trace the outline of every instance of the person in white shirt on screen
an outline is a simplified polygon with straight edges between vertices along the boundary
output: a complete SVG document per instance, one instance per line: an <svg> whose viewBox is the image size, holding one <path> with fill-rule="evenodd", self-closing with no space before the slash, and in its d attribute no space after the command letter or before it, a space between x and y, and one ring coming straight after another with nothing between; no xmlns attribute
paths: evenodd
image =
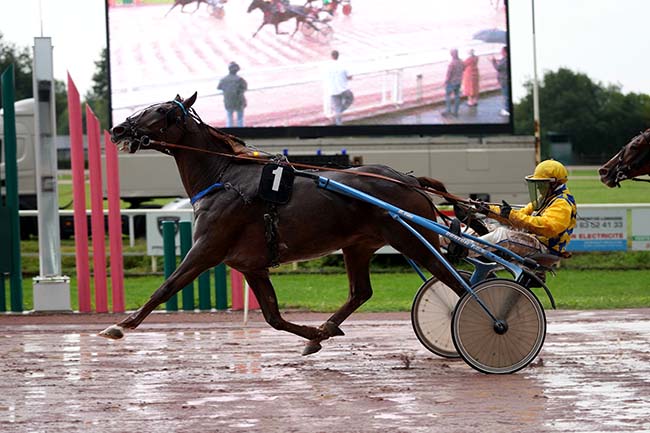
<svg viewBox="0 0 650 433"><path fill-rule="evenodd" d="M339 59L339 52L334 49L331 53L332 60L328 65L325 76L325 90L330 97L332 108L335 114L335 125L341 125L342 121L341 117L343 112L349 108L352 103L354 98L353 94L348 87L348 82L352 77L348 72L344 64Z"/></svg>

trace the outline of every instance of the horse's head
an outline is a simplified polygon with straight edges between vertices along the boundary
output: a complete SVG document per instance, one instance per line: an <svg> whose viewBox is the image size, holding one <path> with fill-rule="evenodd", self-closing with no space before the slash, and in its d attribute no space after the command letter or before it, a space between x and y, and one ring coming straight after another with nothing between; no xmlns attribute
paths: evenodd
<svg viewBox="0 0 650 433"><path fill-rule="evenodd" d="M621 181L634 178L641 175L650 174L650 128L635 137L598 170L601 182L610 187L620 186Z"/></svg>
<svg viewBox="0 0 650 433"><path fill-rule="evenodd" d="M262 0L253 0L249 6L247 10L248 14L249 13L258 8L262 9L261 8L264 6L264 1Z"/></svg>
<svg viewBox="0 0 650 433"><path fill-rule="evenodd" d="M174 100L150 106L130 116L122 123L112 128L111 133L111 140L118 146L119 150L134 153L142 147L167 152L163 143L178 143L188 128L188 122L192 122L189 110L196 100L197 96L196 92L189 98L184 100L178 95Z"/></svg>

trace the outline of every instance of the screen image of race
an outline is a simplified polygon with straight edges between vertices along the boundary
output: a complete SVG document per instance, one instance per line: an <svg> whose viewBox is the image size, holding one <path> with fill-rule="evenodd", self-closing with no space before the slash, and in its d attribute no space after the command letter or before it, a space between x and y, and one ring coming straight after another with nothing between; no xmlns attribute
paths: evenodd
<svg viewBox="0 0 650 433"><path fill-rule="evenodd" d="M342 126L405 125L420 126L471 125L486 128L511 125L510 116L507 1L501 0L311 0L211 0L108 0L109 55L113 123L118 123L144 107L173 99L178 93L183 99L199 92L194 108L205 122L219 128L229 127L264 128Z"/></svg>

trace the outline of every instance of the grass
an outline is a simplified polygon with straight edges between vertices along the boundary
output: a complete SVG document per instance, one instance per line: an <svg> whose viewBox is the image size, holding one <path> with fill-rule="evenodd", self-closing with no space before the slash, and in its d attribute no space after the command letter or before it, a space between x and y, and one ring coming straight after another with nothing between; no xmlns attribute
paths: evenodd
<svg viewBox="0 0 650 433"><path fill-rule="evenodd" d="M578 309L597 309L635 307L650 307L650 252L629 252L608 253L576 253L572 259L563 261L562 268L556 277L549 276L548 282L559 308ZM272 275L281 308L317 311L333 311L345 302L347 295L347 281L339 255L282 267ZM372 279L374 294L371 300L361 307L360 311L408 311L421 281L402 260L384 256L374 260ZM601 184L594 170L579 169L572 171L569 186L579 203L647 203L648 186L642 183L624 182L620 188L610 189ZM127 309L132 310L141 306L164 280L163 276L151 274L151 258L146 256L146 242L138 238L135 247L124 246L125 280ZM37 240L21 241L24 276L23 291L26 311L32 309L32 276L38 274ZM62 241L63 262L63 274L73 276L71 297L73 309L78 309L75 276L73 240ZM60 203L67 204L72 198L70 184L59 184ZM546 308L550 306L543 291L539 295ZM162 258L156 258L158 269L162 269ZM9 306L9 294L6 292L6 301ZM157 202L163 205L167 200L163 199Z"/></svg>
<svg viewBox="0 0 650 433"><path fill-rule="evenodd" d="M620 270L595 270L563 269L554 277L549 275L547 282L560 309L600 309L650 307L650 292L647 285L650 280L650 269ZM295 309L313 311L332 312L342 305L347 297L347 277L343 274L306 274L292 273L272 275L272 280L276 289L280 307L284 309ZM377 312L396 311L409 311L414 296L422 281L412 272L375 273L372 278L374 292L373 296L359 311ZM134 310L141 306L164 280L162 276L129 277L125 279L125 287L127 310ZM24 278L24 301L28 311L33 307L31 278ZM76 283L73 277L71 284L72 310L78 310ZM546 309L551 308L544 291L536 289L536 293ZM214 304L214 288L211 298ZM232 299L229 289L228 300ZM194 304L198 305L198 297Z"/></svg>

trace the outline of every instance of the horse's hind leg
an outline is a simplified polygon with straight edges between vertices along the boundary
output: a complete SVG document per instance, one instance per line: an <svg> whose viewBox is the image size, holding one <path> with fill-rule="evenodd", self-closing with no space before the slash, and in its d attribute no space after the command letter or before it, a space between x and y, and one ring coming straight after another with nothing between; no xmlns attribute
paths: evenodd
<svg viewBox="0 0 650 433"><path fill-rule="evenodd" d="M337 327L364 303L371 298L372 292L369 269L372 256L377 248L369 248L365 246L352 246L343 249L344 260L349 282L349 291L348 298L344 304L333 314L323 326L330 326L334 325L337 329L332 329L339 335L343 335L343 332Z"/></svg>
<svg viewBox="0 0 650 433"><path fill-rule="evenodd" d="M466 292L463 287L450 272L434 255L426 246L414 237L414 235L408 232L403 228L398 228L389 226L384 234L389 244L406 256L425 268L440 280L461 296ZM435 248L439 248L439 236L432 231L423 230L419 231L429 242Z"/></svg>
<svg viewBox="0 0 650 433"><path fill-rule="evenodd" d="M289 322L282 318L279 309L276 294L269 278L268 269L257 271L244 271L243 274L254 293L258 301L266 322L275 329L289 332L297 335L312 341L316 340L320 341L329 337L324 329L309 326L299 325ZM304 354L314 353L308 352L306 348Z"/></svg>

